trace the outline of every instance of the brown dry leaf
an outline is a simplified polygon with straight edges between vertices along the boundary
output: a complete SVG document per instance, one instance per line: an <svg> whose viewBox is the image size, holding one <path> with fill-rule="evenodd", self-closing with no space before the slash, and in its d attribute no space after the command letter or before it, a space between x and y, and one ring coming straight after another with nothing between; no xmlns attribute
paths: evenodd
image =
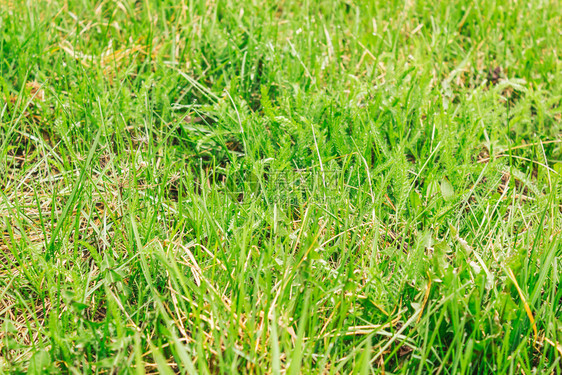
<svg viewBox="0 0 562 375"><path fill-rule="evenodd" d="M503 76L502 71L502 67L498 66L494 69L489 68L487 80L493 85L497 85L502 77Z"/></svg>
<svg viewBox="0 0 562 375"><path fill-rule="evenodd" d="M43 89L42 88L42 84L36 81L31 81L33 82L27 82L26 84L26 88L30 89L31 96L35 99L33 100L44 101L45 99L45 94Z"/></svg>
<svg viewBox="0 0 562 375"><path fill-rule="evenodd" d="M484 146L483 145L478 155L477 156L477 162L480 163L488 163L490 160L490 154L488 148Z"/></svg>

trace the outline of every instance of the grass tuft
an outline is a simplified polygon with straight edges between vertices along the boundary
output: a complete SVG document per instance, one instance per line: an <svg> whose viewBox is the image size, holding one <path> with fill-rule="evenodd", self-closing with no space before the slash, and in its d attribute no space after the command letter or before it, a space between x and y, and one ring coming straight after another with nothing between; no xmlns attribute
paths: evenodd
<svg viewBox="0 0 562 375"><path fill-rule="evenodd" d="M562 245L562 60L561 15L558 1L315 1L141 1L0 0L0 373L290 373L405 373L559 373L562 353Z"/></svg>

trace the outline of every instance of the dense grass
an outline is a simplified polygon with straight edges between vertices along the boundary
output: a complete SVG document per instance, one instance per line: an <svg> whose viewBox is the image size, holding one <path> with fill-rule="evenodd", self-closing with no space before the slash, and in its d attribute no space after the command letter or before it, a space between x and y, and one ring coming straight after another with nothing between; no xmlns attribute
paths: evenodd
<svg viewBox="0 0 562 375"><path fill-rule="evenodd" d="M558 1L265 1L1 0L0 5L0 372L59 373L362 373L560 373L562 366L561 214L562 196L562 4Z"/></svg>

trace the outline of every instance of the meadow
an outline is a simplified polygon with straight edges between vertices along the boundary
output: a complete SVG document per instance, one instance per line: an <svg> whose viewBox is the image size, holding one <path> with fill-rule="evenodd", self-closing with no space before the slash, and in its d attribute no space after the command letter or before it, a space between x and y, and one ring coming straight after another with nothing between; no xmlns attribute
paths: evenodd
<svg viewBox="0 0 562 375"><path fill-rule="evenodd" d="M0 373L143 374L529 374L562 372L562 178L562 3L558 0L357 1L353 0L0 0Z"/></svg>

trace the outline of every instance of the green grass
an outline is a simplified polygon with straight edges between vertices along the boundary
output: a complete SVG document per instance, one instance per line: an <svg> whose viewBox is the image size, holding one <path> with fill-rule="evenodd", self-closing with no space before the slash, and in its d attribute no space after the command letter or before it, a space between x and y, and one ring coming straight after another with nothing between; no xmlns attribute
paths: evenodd
<svg viewBox="0 0 562 375"><path fill-rule="evenodd" d="M214 373L503 374L561 373L562 366L562 212L562 4L558 1L393 1L69 0L0 0L0 373Z"/></svg>

